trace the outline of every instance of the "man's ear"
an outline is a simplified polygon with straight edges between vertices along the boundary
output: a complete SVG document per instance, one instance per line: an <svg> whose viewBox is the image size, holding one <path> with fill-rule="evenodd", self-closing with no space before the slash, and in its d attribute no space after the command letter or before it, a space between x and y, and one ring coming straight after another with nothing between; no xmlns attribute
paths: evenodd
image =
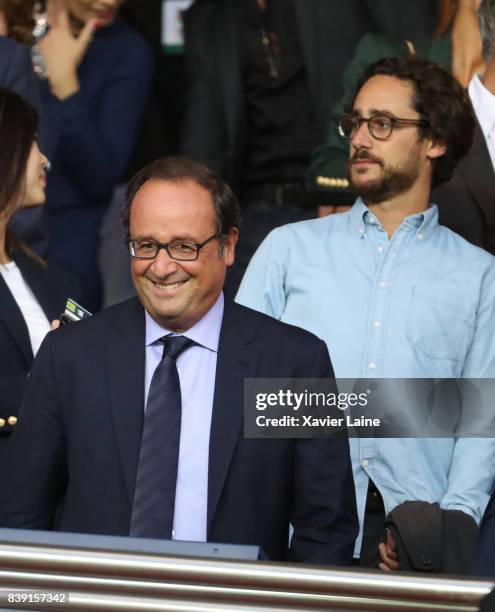
<svg viewBox="0 0 495 612"><path fill-rule="evenodd" d="M446 152L448 148L446 144L436 143L430 140L426 154L429 159L434 159L443 156Z"/></svg>
<svg viewBox="0 0 495 612"><path fill-rule="evenodd" d="M231 266L234 262L235 258L235 248L238 238L239 232L237 228L232 228L230 231L228 236L224 239L222 248L223 256L227 266Z"/></svg>

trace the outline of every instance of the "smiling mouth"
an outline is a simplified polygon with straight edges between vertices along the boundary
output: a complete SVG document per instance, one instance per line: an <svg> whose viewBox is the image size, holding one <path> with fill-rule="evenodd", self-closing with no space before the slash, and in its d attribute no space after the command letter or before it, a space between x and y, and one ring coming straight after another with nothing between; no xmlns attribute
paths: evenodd
<svg viewBox="0 0 495 612"><path fill-rule="evenodd" d="M189 279L172 283L160 283L149 279L152 284L157 288L162 291L166 292L167 291L171 291L179 288L185 284Z"/></svg>

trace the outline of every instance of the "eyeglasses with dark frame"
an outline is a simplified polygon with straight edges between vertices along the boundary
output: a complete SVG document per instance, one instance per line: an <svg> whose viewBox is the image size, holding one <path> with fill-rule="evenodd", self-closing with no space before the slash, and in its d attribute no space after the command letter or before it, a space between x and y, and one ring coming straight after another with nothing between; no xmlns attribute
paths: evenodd
<svg viewBox="0 0 495 612"><path fill-rule="evenodd" d="M409 126L416 126L427 127L431 124L425 119L407 119L387 116L385 115L376 115L368 118L364 118L357 115L348 114L341 117L336 121L339 135L347 139L352 139L360 128L363 123L367 123L369 132L372 137L378 140L387 140L391 135L393 131L396 127Z"/></svg>
<svg viewBox="0 0 495 612"><path fill-rule="evenodd" d="M216 233L201 243L190 242L185 240L178 240L167 243L163 243L150 239L130 239L125 241L129 251L129 255L134 259L153 260L161 249L165 249L170 258L177 261L194 261L198 259L200 250L211 241L220 237L220 233Z"/></svg>

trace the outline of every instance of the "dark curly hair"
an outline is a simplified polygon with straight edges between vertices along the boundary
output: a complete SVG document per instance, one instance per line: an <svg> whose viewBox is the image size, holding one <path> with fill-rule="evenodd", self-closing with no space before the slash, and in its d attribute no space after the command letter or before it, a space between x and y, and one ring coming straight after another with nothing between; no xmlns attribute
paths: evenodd
<svg viewBox="0 0 495 612"><path fill-rule="evenodd" d="M4 13L6 18L8 36L20 42L29 46L33 44L33 30L35 23L33 14L34 8L34 4L32 0L0 0L0 11Z"/></svg>
<svg viewBox="0 0 495 612"><path fill-rule="evenodd" d="M128 184L125 201L121 216L122 222L126 235L126 239L130 238L129 230L130 224L130 212L133 199L142 185L149 180L156 179L171 182L180 182L191 180L203 187L210 193L214 207L218 234L221 242L228 236L232 228L238 228L240 224L240 206L235 196L229 186L212 172L213 171L203 164L186 158L176 157L169 157L153 161L135 174Z"/></svg>
<svg viewBox="0 0 495 612"><path fill-rule="evenodd" d="M418 57L395 57L382 59L367 67L352 97L349 109L351 109L359 91L372 76L384 75L411 82L414 88L412 106L420 116L428 120L429 127L419 127L421 137L427 136L437 144L446 145L447 149L444 155L433 160L432 188L434 188L450 180L455 167L459 161L468 151L472 142L475 125L475 115L467 92L453 76L434 62Z"/></svg>

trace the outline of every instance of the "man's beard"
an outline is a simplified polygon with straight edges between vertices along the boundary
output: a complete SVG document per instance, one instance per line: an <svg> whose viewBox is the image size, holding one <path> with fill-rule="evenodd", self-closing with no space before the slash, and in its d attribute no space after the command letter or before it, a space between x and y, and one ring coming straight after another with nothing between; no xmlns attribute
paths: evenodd
<svg viewBox="0 0 495 612"><path fill-rule="evenodd" d="M419 177L419 160L416 152L416 148L413 148L405 162L401 166L384 165L383 161L369 153L365 149L361 149L356 152L348 162L347 167L347 172L350 185L353 191L368 203L377 204L388 200L396 196L409 191ZM383 170L381 176L373 179L356 181L353 176L352 167L352 161L357 159L368 159L378 163ZM359 174L359 169L354 166L354 176L358 175L362 178L364 176Z"/></svg>

